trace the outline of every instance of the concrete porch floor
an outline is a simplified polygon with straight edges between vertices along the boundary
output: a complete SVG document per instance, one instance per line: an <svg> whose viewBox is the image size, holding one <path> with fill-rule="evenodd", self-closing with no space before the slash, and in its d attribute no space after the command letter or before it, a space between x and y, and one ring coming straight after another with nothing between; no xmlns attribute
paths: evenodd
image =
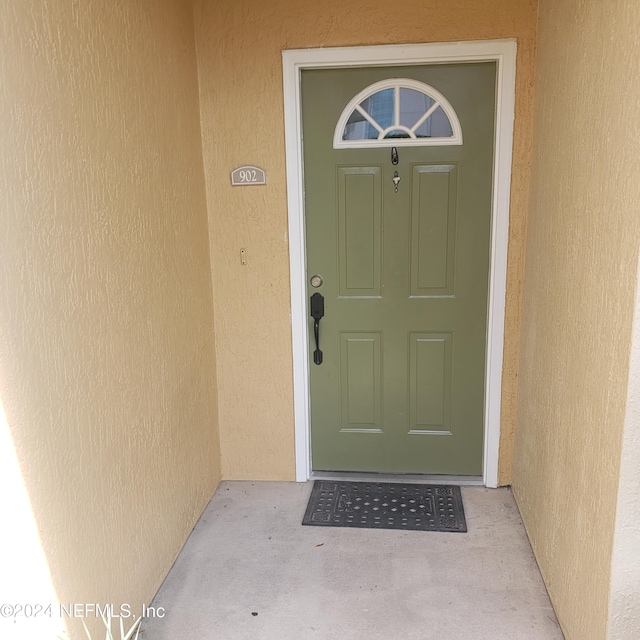
<svg viewBox="0 0 640 640"><path fill-rule="evenodd" d="M218 488L151 605L165 608L165 617L145 620L143 640L174 640L181 637L196 640L402 640L559 640L563 638L536 564L510 489L462 488L468 530L466 534L314 527L301 525L312 483L223 482Z"/></svg>

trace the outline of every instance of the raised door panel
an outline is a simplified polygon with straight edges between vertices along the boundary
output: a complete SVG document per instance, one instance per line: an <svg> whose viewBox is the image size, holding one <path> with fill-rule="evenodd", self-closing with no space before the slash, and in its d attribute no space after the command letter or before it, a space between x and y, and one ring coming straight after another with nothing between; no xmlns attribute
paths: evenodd
<svg viewBox="0 0 640 640"><path fill-rule="evenodd" d="M412 333L409 338L409 361L410 365L409 388L409 397L410 433L429 435L451 435L451 414L453 337L451 333Z"/></svg>
<svg viewBox="0 0 640 640"><path fill-rule="evenodd" d="M414 165L412 179L411 216L411 250L410 267L411 295L415 297L438 297L454 295L455 239L456 221L457 166L453 164L440 164L436 165Z"/></svg>
<svg viewBox="0 0 640 640"><path fill-rule="evenodd" d="M339 295L345 297L376 297L381 295L381 239L382 235L381 220L381 167L339 167L337 172L338 186L338 233L339 255Z"/></svg>
<svg viewBox="0 0 640 640"><path fill-rule="evenodd" d="M376 332L370 333L354 333L340 332L340 370L341 402L341 431L380 432L382 428L381 421L382 373L381 364L381 334Z"/></svg>

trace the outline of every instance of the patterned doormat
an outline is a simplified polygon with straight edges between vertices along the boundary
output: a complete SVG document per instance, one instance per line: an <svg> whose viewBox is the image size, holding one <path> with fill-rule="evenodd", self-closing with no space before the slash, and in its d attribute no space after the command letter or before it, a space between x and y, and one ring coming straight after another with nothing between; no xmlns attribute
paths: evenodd
<svg viewBox="0 0 640 640"><path fill-rule="evenodd" d="M460 486L364 482L345 482L317 480L314 484L302 524L322 526L412 530L450 532L467 532Z"/></svg>

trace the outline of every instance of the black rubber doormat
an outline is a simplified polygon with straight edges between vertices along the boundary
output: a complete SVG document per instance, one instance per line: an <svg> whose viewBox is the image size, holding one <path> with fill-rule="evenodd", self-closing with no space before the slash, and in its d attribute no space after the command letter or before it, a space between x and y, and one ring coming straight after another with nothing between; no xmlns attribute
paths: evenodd
<svg viewBox="0 0 640 640"><path fill-rule="evenodd" d="M418 484L334 481L316 480L314 484L302 524L322 526L412 530L450 532L467 532L460 486Z"/></svg>

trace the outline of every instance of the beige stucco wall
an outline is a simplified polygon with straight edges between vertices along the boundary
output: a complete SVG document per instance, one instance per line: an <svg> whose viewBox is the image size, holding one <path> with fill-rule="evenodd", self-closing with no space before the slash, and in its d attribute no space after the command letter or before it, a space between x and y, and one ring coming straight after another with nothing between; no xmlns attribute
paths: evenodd
<svg viewBox="0 0 640 640"><path fill-rule="evenodd" d="M518 74L506 324L500 476L503 483L509 483L511 470L525 224L528 194L536 0L457 0L427 3L416 0L402 2L326 0L318 4L293 0L219 2L212 0L196 0L195 7L204 155L208 197L214 291L221 442L224 478L289 479L294 478L294 444L292 368L281 50L298 48L503 38L518 38ZM268 177L267 187L235 188L230 187L229 171L245 163L265 167ZM240 266L240 248L246 249L249 264Z"/></svg>
<svg viewBox="0 0 640 640"><path fill-rule="evenodd" d="M516 451L514 466L514 490L537 558L567 640L601 640L606 637L612 545L626 397L631 328L640 232L640 157L638 153L640 86L637 50L640 27L640 6L636 0L585 3L579 0L541 0L538 39L531 204L528 227Z"/></svg>
<svg viewBox="0 0 640 640"><path fill-rule="evenodd" d="M219 479L212 299L192 8L180 0L11 0L3 3L0 18L0 392L58 597L64 603L149 603ZM3 529L12 523L11 514L3 513Z"/></svg>

